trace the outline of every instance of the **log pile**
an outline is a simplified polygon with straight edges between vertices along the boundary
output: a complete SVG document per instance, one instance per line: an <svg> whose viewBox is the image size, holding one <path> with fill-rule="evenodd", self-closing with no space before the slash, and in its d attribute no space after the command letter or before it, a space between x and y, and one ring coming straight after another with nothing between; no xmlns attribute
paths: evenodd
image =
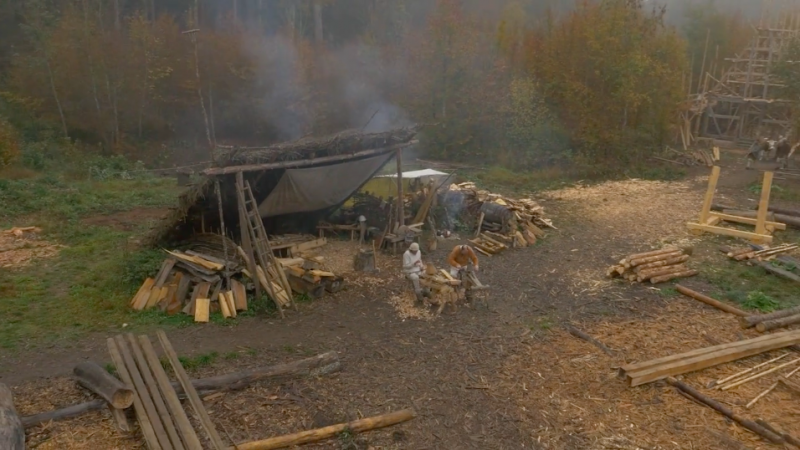
<svg viewBox="0 0 800 450"><path fill-rule="evenodd" d="M314 300L322 297L327 293L335 293L344 288L344 278L329 271L324 270L321 264L314 259L296 258L290 259L280 259L278 260L284 268L290 284L295 292L307 295Z"/></svg>
<svg viewBox="0 0 800 450"><path fill-rule="evenodd" d="M555 228L550 220L544 217L544 208L531 198L515 199L477 188L475 184L470 182L451 184L442 202L447 208L456 209L462 208L467 211L470 216L477 219L476 235L480 236L484 232L494 233L489 236L515 248L520 248L535 244L537 240L545 235L543 228Z"/></svg>
<svg viewBox="0 0 800 450"><path fill-rule="evenodd" d="M742 328L753 328L762 333L796 324L800 324L800 306L786 309L767 314L752 315L741 317L739 321Z"/></svg>
<svg viewBox="0 0 800 450"><path fill-rule="evenodd" d="M631 386L637 386L670 377L680 375L774 350L792 346L800 343L800 331L789 331L759 337L695 350L676 355L668 356L648 361L628 364L620 368L620 375L626 378Z"/></svg>
<svg viewBox="0 0 800 450"><path fill-rule="evenodd" d="M437 314L441 313L446 305L450 304L454 310L457 309L457 301L465 299L465 292L462 288L462 282L454 278L444 269L438 269L430 263L426 268L425 276L420 278L420 284L430 290L431 295L428 301L430 304L438 306Z"/></svg>
<svg viewBox="0 0 800 450"><path fill-rule="evenodd" d="M630 255L620 260L619 264L611 266L606 274L611 278L619 277L634 282L643 282L650 281L652 285L679 278L690 277L699 273L684 264L689 260L692 252L691 248L666 247L658 250Z"/></svg>

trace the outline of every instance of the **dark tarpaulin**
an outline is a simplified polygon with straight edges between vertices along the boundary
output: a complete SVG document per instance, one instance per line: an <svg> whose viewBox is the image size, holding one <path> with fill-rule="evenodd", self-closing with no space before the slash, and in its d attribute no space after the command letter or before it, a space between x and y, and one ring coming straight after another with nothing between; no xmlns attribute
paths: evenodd
<svg viewBox="0 0 800 450"><path fill-rule="evenodd" d="M377 173L384 164L394 156L392 152L385 154L355 161L319 167L287 170L271 193L259 206L259 212L262 217L272 217L287 214L317 211L341 204Z"/></svg>

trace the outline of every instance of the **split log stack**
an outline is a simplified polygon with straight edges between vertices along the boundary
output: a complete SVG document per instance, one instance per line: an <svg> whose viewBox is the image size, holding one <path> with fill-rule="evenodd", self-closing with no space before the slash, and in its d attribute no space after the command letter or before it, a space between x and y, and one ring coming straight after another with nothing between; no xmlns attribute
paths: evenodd
<svg viewBox="0 0 800 450"><path fill-rule="evenodd" d="M313 259L297 258L287 259L279 258L279 263L283 265L290 284L295 292L307 295L311 298L316 299L323 297L327 293L335 293L340 291L344 286L344 278L324 269L320 262Z"/></svg>
<svg viewBox="0 0 800 450"><path fill-rule="evenodd" d="M454 208L463 207L476 222L476 239L483 237L486 241L491 242L491 238L509 247L520 248L535 244L537 240L545 235L543 228L555 228L550 220L544 217L544 208L535 201L529 198L516 199L504 196L484 190L478 189L474 183L468 182L457 184L451 184L447 193L449 198L456 198L463 202L462 206L445 203L448 208Z"/></svg>
<svg viewBox="0 0 800 450"><path fill-rule="evenodd" d="M142 311L158 307L169 315L183 313L194 317L196 322L208 322L212 314L219 313L225 318L236 318L239 312L248 310L248 289L254 289L256 282L268 293L274 293L278 303L287 308L291 303L293 286L287 269L291 264L283 264L292 258L276 258L280 263L280 269L271 264L266 270L257 264L255 274L250 273L243 261L248 259L243 249L228 239L222 246L219 235L215 239L210 237L193 240L190 247L208 251L208 254L193 250L166 250L167 257L156 275L145 280L130 302L130 306L135 310ZM312 256L309 252L326 244L327 240L308 235L287 235L274 237L273 252L280 254L297 255L301 265L305 262L314 262L319 259ZM318 273L312 275L310 279L322 287L322 292L334 292L343 286L343 278L326 272L322 276ZM306 286L301 282L298 287ZM226 256L223 247L228 251Z"/></svg>
<svg viewBox="0 0 800 450"><path fill-rule="evenodd" d="M430 304L438 305L437 315L441 313L446 305L449 304L455 309L458 301L465 299L465 293L461 286L461 281L454 278L444 269L437 269L432 265L430 265L426 271L425 277L420 278L421 285L429 289L431 292Z"/></svg>
<svg viewBox="0 0 800 450"><path fill-rule="evenodd" d="M674 279L694 276L699 273L684 264L690 259L692 248L666 247L658 250L630 255L619 261L619 264L610 267L607 274L610 278L620 277L633 282L644 282L649 281L653 284L669 281Z"/></svg>

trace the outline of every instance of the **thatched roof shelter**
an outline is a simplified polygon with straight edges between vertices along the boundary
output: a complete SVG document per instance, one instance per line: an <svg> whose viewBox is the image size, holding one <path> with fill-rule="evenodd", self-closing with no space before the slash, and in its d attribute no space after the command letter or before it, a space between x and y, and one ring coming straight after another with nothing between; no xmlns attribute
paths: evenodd
<svg viewBox="0 0 800 450"><path fill-rule="evenodd" d="M213 166L203 171L201 179L185 191L179 198L179 204L145 239L145 244L153 246L182 240L199 231L220 230L218 201L215 191L215 180L220 182L224 221L227 230L237 230L239 221L235 185L235 175L240 172L249 183L268 231L280 231L278 224L290 229L293 223L316 223L316 218L323 216L339 206L385 165L395 153L415 143L416 126L377 133L362 133L356 130L348 130L334 135L314 138L310 137L291 142L259 147L217 146L214 152Z"/></svg>

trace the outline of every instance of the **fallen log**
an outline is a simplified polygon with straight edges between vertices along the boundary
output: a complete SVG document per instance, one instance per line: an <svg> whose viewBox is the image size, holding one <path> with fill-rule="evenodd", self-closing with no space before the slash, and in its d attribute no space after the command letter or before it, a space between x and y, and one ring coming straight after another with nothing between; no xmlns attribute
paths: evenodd
<svg viewBox="0 0 800 450"><path fill-rule="evenodd" d="M769 262L760 261L755 263L768 272L794 282L800 283L800 276L794 274L786 270L776 267L772 266Z"/></svg>
<svg viewBox="0 0 800 450"><path fill-rule="evenodd" d="M130 407L133 403L133 391L120 381L94 362L88 361L78 364L73 371L80 385L103 398L113 407L121 410Z"/></svg>
<svg viewBox="0 0 800 450"><path fill-rule="evenodd" d="M666 381L674 387L687 394L700 403L705 405L737 423L771 442L778 444L784 443L785 439L779 435L750 420L745 419L738 416L731 410L722 404L704 395L688 385L669 376Z"/></svg>
<svg viewBox="0 0 800 450"><path fill-rule="evenodd" d="M25 434L24 429L13 403L13 395L10 389L4 384L0 383L0 449L7 450L25 450Z"/></svg>
<svg viewBox="0 0 800 450"><path fill-rule="evenodd" d="M756 325L756 330L761 333L781 328L787 327L787 326L800 323L800 313L795 315L771 320L764 321Z"/></svg>
<svg viewBox="0 0 800 450"><path fill-rule="evenodd" d="M341 367L337 353L333 351L302 360L253 369L248 371L234 373L191 381L196 390L206 393L218 390L234 390L241 389L254 382L269 379L282 379L290 377L318 376L338 371ZM57 421L72 418L91 411L102 409L106 404L106 400L95 400L75 405L52 411L29 416L21 418L23 426L27 428L51 421ZM178 394L182 394L183 390L178 382L172 382L171 384Z"/></svg>
<svg viewBox="0 0 800 450"><path fill-rule="evenodd" d="M749 314L739 309L721 302L712 298L697 292L681 285L676 285L676 290L682 294L689 297L714 307L722 311L727 312L742 317L747 317Z"/></svg>
<svg viewBox="0 0 800 450"><path fill-rule="evenodd" d="M768 206L768 211L773 213L791 216L800 218L800 211L787 208L776 207ZM759 209L757 205L752 208L755 210Z"/></svg>
<svg viewBox="0 0 800 450"><path fill-rule="evenodd" d="M767 220L785 224L787 227L800 228L800 217L770 212ZM722 211L725 214L734 215L747 218L757 218L757 211L728 210L726 209Z"/></svg>
<svg viewBox="0 0 800 450"><path fill-rule="evenodd" d="M386 427L409 421L415 417L414 411L410 409L400 411L330 426L262 440L239 444L228 448L228 450L268 450L284 448L309 443L316 442L333 437L345 431L357 433Z"/></svg>
<svg viewBox="0 0 800 450"><path fill-rule="evenodd" d="M584 340L594 345L610 356L615 356L615 352L609 348L601 342L584 332L568 324L565 324L564 327L570 334L574 336Z"/></svg>
<svg viewBox="0 0 800 450"><path fill-rule="evenodd" d="M650 278L651 284L656 284L669 281L674 279L681 278L685 278L695 276L699 273L697 270L685 270L687 271L675 272L663 275L658 277L654 277Z"/></svg>

